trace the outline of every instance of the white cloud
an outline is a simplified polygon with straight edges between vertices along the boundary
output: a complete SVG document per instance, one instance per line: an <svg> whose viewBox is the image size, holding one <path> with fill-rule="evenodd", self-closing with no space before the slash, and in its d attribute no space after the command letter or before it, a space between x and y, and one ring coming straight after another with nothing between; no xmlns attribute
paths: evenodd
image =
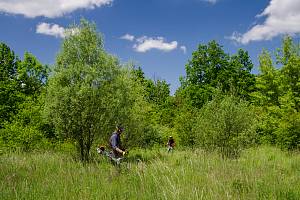
<svg viewBox="0 0 300 200"><path fill-rule="evenodd" d="M11 14L20 14L30 18L41 16L52 18L59 17L72 12L78 9L93 9L97 7L101 7L102 6L111 4L114 0L0 0L0 12L3 12Z"/></svg>
<svg viewBox="0 0 300 200"><path fill-rule="evenodd" d="M186 54L187 50L186 46L180 46L180 49L184 52L182 53Z"/></svg>
<svg viewBox="0 0 300 200"><path fill-rule="evenodd" d="M177 48L178 44L178 42L177 41L173 41L169 43L164 41L164 38L161 37L153 38L145 36L137 39L136 40L136 44L134 44L133 49L134 47L135 51L144 53L152 49L162 50L163 51L168 52L173 50Z"/></svg>
<svg viewBox="0 0 300 200"><path fill-rule="evenodd" d="M134 43L133 48L136 51L142 53L144 53L153 49L159 50L167 52L174 50L178 48L178 42L176 41L168 42L167 43L163 37L149 37L145 36L141 37L138 38L133 35L127 33L119 38L122 39L130 41ZM182 46L179 47L183 52L185 54L187 49L186 48L186 47L182 45Z"/></svg>
<svg viewBox="0 0 300 200"><path fill-rule="evenodd" d="M36 29L36 33L48 35L57 37L64 38L65 36L65 28L60 26L56 24L41 23L37 25Z"/></svg>
<svg viewBox="0 0 300 200"><path fill-rule="evenodd" d="M275 37L280 35L289 34L291 35L300 33L300 0L271 0L269 4L262 13L256 17L266 17L265 21L261 24L258 24L252 27L250 30L243 34L235 32L228 38L243 44L247 44L252 41L270 40Z"/></svg>
<svg viewBox="0 0 300 200"><path fill-rule="evenodd" d="M127 41L132 41L136 38L134 36L129 34L126 34L122 36L121 35L120 39L129 40Z"/></svg>
<svg viewBox="0 0 300 200"><path fill-rule="evenodd" d="M67 36L65 35L72 35L78 33L79 30L75 28L71 29L69 28L65 28L60 26L56 24L41 23L37 25L36 29L36 33L52 36L59 38L63 38Z"/></svg>
<svg viewBox="0 0 300 200"><path fill-rule="evenodd" d="M201 0L212 4L218 3L217 2L218 0Z"/></svg>

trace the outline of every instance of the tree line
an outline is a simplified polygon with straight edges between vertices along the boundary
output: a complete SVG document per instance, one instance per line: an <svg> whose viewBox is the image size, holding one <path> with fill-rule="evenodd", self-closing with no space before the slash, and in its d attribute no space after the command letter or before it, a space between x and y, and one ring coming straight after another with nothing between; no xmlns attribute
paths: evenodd
<svg viewBox="0 0 300 200"><path fill-rule="evenodd" d="M299 46L288 35L283 39L282 46L276 50L274 55L264 49L259 57L259 74L251 73L254 66L246 50L240 49L233 56L225 52L222 46L215 41L199 45L192 55L185 67L186 74L180 78L180 86L174 95L170 95L170 85L164 80L153 80L145 77L141 67L130 63L121 64L118 59L105 51L101 34L97 30L95 24L82 19L80 23L71 27L77 30L75 34L68 34L62 43L53 66L42 65L31 53L25 53L22 60L15 53L5 43L0 43L0 144L1 150L12 150L21 149L27 151L35 149L50 149L62 143L70 143L76 147L79 158L83 161L89 161L92 147L100 143L106 143L115 126L122 124L126 129L122 137L127 147L137 147L146 148L164 144L167 137L171 134L180 146L199 147L209 151L219 151L222 155L232 157L238 156L241 150L251 146L264 144L273 145L289 150L300 149L300 56Z"/></svg>

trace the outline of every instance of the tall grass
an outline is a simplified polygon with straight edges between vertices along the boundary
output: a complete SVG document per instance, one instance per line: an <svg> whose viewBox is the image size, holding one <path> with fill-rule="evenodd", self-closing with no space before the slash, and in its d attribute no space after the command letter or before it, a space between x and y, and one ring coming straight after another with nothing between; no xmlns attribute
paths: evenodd
<svg viewBox="0 0 300 200"><path fill-rule="evenodd" d="M300 199L300 154L292 155L271 147L261 147L261 148L244 151L239 159L234 160L221 158L218 154L208 154L200 150L178 150L170 154L166 153L165 149L148 151L132 151L127 161L122 163L120 167L112 166L106 158L95 157L95 162L84 165L76 161L69 155L65 153L50 153L18 154L14 153L1 155L0 160L0 199L110 199L182 199Z"/></svg>

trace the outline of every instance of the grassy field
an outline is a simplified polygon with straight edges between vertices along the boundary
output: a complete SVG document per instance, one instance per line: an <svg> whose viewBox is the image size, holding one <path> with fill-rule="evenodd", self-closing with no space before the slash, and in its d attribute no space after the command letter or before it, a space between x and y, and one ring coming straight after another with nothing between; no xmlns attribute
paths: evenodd
<svg viewBox="0 0 300 200"><path fill-rule="evenodd" d="M131 151L127 162L123 162L120 167L112 166L108 160L97 155L95 162L85 165L75 161L69 154L49 152L21 154L14 153L0 155L0 199L4 200L19 199L114 199L122 200L127 199L198 199L300 199L300 153L289 154L274 148L265 147L244 151L239 159L223 159L215 153L208 154L200 150L178 150L169 154L164 149L143 151Z"/></svg>

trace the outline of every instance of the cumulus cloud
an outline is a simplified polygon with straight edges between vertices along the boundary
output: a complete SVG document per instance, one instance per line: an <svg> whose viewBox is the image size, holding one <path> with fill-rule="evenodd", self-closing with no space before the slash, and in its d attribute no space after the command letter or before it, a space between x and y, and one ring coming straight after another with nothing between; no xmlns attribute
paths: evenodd
<svg viewBox="0 0 300 200"><path fill-rule="evenodd" d="M52 36L59 38L63 38L67 36L68 35L72 35L78 33L79 30L74 28L75 29L67 29L56 24L42 23L41 23L37 25L36 29L36 33Z"/></svg>
<svg viewBox="0 0 300 200"><path fill-rule="evenodd" d="M37 25L36 29L36 33L48 35L60 38L64 38L65 36L65 28L60 26L56 24L41 23Z"/></svg>
<svg viewBox="0 0 300 200"><path fill-rule="evenodd" d="M186 46L180 46L180 49L184 52L182 53L186 54L187 50Z"/></svg>
<svg viewBox="0 0 300 200"><path fill-rule="evenodd" d="M300 0L271 0L269 4L262 13L256 17L266 17L265 21L261 24L258 24L252 27L250 30L243 34L235 32L228 38L243 44L247 44L252 41L270 40L275 37L281 35L287 34L292 35L300 33Z"/></svg>
<svg viewBox="0 0 300 200"><path fill-rule="evenodd" d="M111 4L114 0L0 0L0 12L12 14L20 14L26 17L32 18L40 16L51 18L59 17L72 12L79 9L93 9L97 7L101 7L102 6Z"/></svg>
<svg viewBox="0 0 300 200"><path fill-rule="evenodd" d="M122 39L130 41L134 43L133 45L133 49L137 52L144 53L153 49L159 50L161 51L168 52L178 49L182 50L184 54L186 53L187 49L186 47L182 45L179 47L177 41L167 42L165 38L161 37L150 37L146 36L140 37L136 37L133 35L127 33L119 38Z"/></svg>
<svg viewBox="0 0 300 200"><path fill-rule="evenodd" d="M164 41L166 40L162 37L157 37L155 38L144 36L143 37L136 39L136 44L134 44L133 49L134 47L135 51L144 53L152 49L162 50L163 51L168 52L173 50L177 48L178 44L178 42L176 41L169 42L169 43Z"/></svg>
<svg viewBox="0 0 300 200"><path fill-rule="evenodd" d="M136 38L134 36L129 34L126 34L122 36L121 35L120 39L129 40L127 41L132 41Z"/></svg>

